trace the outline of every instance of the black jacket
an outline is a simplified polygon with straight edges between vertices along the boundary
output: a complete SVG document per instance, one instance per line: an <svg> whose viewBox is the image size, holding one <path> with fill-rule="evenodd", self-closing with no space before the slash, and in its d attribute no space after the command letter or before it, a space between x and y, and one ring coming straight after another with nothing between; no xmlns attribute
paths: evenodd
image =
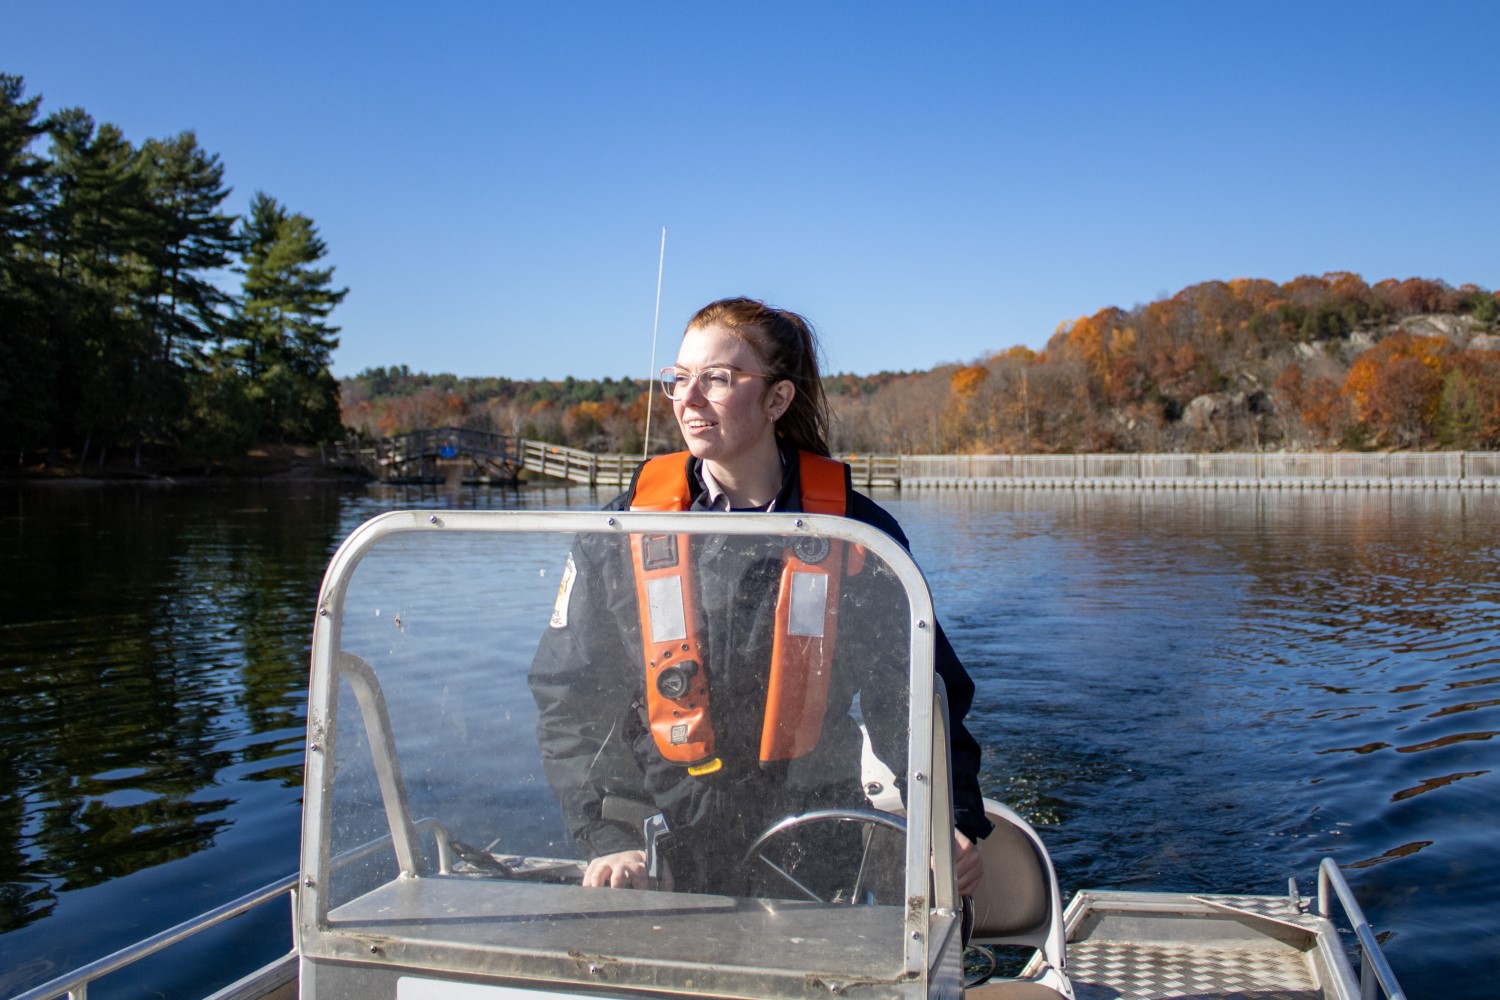
<svg viewBox="0 0 1500 1000"><path fill-rule="evenodd" d="M727 711L727 705L764 705L774 609L783 553L755 537L694 535L695 547L712 547L713 582L699 577L716 746L725 767L715 774L695 778L659 755L645 723L639 615L634 576L625 538L583 536L571 552L573 579L534 657L529 682L539 709L538 734L544 769L573 837L591 857L642 846L640 827L610 820L607 797L639 801L663 812L673 833L664 849L679 886L734 891L722 878L757 834L782 816L830 807L867 807L860 783L861 734L849 711L856 693L874 749L898 776L905 774L906 704L880 704L876 692L905 689L904 659L898 664L902 677L871 684L870 670L891 668L889 656L860 655L863 642L906 642L904 598L894 584L885 590L897 605L871 599L870 581L844 591L827 714L817 748L799 759L762 768L758 760L761 719ZM978 782L980 748L962 723L973 698L974 686L939 626L936 631L936 670L945 683L952 722L951 746L957 827L973 840L989 833ZM848 490L848 516L882 529L905 547L908 543L895 519L868 498ZM781 512L801 511L797 462L793 453L775 508ZM698 460L688 464L694 510L707 506ZM604 508L626 510L634 486Z"/></svg>

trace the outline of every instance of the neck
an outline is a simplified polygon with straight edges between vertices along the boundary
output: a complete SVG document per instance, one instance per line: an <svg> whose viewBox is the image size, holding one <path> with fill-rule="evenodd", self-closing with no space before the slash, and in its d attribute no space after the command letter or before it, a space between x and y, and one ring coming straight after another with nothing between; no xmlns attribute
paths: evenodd
<svg viewBox="0 0 1500 1000"><path fill-rule="evenodd" d="M704 460L714 478L722 488L732 507L745 508L765 505L774 500L780 490L783 479L783 472L779 450L773 437L767 442L768 448L758 448L754 455L746 455L729 465L710 460Z"/></svg>

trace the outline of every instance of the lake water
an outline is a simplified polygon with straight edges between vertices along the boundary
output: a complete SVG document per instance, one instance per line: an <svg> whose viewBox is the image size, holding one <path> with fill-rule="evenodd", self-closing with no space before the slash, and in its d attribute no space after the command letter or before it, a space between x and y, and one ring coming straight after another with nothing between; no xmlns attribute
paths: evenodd
<svg viewBox="0 0 1500 1000"><path fill-rule="evenodd" d="M1500 880L1493 862L1500 808L1500 495L1451 491L1156 493L1033 491L879 496L905 526L950 635L979 687L969 724L986 748L985 789L1040 825L1064 886L1283 893L1289 875L1310 895L1317 861L1332 854L1346 872L1413 999L1492 997L1500 963ZM393 507L542 508L597 506L587 491L465 491L324 485L0 485L0 999L290 873L296 866L308 639L321 571L339 540L366 518ZM176 958L100 984L93 997L192 996L214 949L229 943L245 970L285 949L285 910L276 906Z"/></svg>

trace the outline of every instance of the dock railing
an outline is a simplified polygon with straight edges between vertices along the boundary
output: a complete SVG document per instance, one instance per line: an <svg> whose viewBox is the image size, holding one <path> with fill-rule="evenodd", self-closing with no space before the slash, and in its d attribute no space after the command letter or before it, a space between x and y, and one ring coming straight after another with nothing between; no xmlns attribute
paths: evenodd
<svg viewBox="0 0 1500 1000"><path fill-rule="evenodd" d="M1316 453L1264 452L1252 453L1073 454L1063 455L869 456L862 461L881 465L884 473L874 485L893 485L902 488L1050 488L1067 487L1100 489L1247 488L1334 488L1451 487L1500 490L1500 452L1448 452ZM861 483L860 466L853 464L856 484Z"/></svg>
<svg viewBox="0 0 1500 1000"><path fill-rule="evenodd" d="M1091 489L1363 489L1420 487L1500 490L1500 452L1301 452L1001 454L943 455L845 454L835 456L849 464L856 488L946 489L1086 488ZM377 479L438 475L437 463L473 465L469 477L490 482L514 482L521 471L591 487L625 487L641 459L638 454L601 453L485 432L449 427L415 432L375 442L345 442L335 460L359 465Z"/></svg>
<svg viewBox="0 0 1500 1000"><path fill-rule="evenodd" d="M1262 488L1285 489L1368 489L1405 487L1462 488L1500 490L1500 452L1447 452L1321 453L1264 452L1260 453L1188 453L1026 455L991 454L953 455L844 454L835 456L849 465L855 488L944 489L1083 488L1096 489ZM641 459L638 455L600 454L533 441L521 441L521 466L531 472L592 486L625 487Z"/></svg>
<svg viewBox="0 0 1500 1000"><path fill-rule="evenodd" d="M589 486L624 486L628 484L635 469L641 460L638 455L601 454L523 439L520 443L521 466L528 471Z"/></svg>

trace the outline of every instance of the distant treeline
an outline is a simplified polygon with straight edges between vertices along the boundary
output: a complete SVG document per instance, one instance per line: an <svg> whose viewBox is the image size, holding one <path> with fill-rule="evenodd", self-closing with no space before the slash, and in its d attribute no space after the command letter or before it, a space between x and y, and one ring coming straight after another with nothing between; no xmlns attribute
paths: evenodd
<svg viewBox="0 0 1500 1000"><path fill-rule="evenodd" d="M523 381L500 377L461 378L451 374L415 372L404 365L368 369L342 380L342 411L345 426L364 438L385 437L417 429L450 425L484 430L604 452L627 453L640 452L644 438L648 383L643 380L622 379L582 380L571 377L560 380ZM671 447L677 438L669 405L656 388L651 434L655 448Z"/></svg>
<svg viewBox="0 0 1500 1000"><path fill-rule="evenodd" d="M260 192L243 219L223 212L228 193L219 157L200 148L193 132L132 144L114 124L98 124L83 110L69 107L42 117L40 97L26 97L23 79L0 73L0 438L0 448L20 457L39 452L80 465L153 446L195 459L237 455L256 441L314 442L340 436L338 386L328 369L338 330L326 321L347 290L333 287L333 268L319 266L328 251L313 222Z"/></svg>
<svg viewBox="0 0 1500 1000"><path fill-rule="evenodd" d="M830 376L824 380L836 417L832 445L838 453L1039 453L1401 448L1500 449L1500 298L1484 289L1415 278L1368 284L1356 274L1339 272L1278 283L1256 279L1206 282L1130 311L1112 307L1061 325L1042 352L1017 346L964 365L945 365L926 372ZM370 369L343 381L343 423L362 435L377 437L450 423L603 452L637 453L643 446L647 384L629 379L534 381L430 375L403 367ZM681 447L667 402L655 392L651 427L652 451Z"/></svg>

